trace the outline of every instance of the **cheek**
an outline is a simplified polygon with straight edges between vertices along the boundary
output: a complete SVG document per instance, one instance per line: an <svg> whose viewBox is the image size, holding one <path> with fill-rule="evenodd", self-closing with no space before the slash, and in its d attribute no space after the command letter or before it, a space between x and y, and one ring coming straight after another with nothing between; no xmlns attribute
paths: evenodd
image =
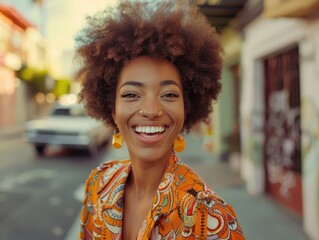
<svg viewBox="0 0 319 240"><path fill-rule="evenodd" d="M179 119L181 125L181 129L179 130L182 130L184 125L185 119L185 114L184 109L182 110L181 111Z"/></svg>
<svg viewBox="0 0 319 240"><path fill-rule="evenodd" d="M186 105L185 107L185 101L183 100L181 104L180 109L181 113L179 114L182 116L183 120L183 123L185 121L186 113L185 109Z"/></svg>
<svg viewBox="0 0 319 240"><path fill-rule="evenodd" d="M184 105L182 101L178 106L176 106L170 110L170 113L175 122L179 127L180 129L178 130L182 130L184 124L185 118L185 116Z"/></svg>
<svg viewBox="0 0 319 240"><path fill-rule="evenodd" d="M121 123L122 125L125 118L125 111L121 105L121 104L116 103L115 108L115 112L113 116L114 116L114 120L118 127L120 127Z"/></svg>

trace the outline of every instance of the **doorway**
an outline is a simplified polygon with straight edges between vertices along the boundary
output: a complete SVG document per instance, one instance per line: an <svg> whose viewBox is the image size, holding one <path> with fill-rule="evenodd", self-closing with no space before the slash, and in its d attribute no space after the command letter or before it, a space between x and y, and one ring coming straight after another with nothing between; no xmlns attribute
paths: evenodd
<svg viewBox="0 0 319 240"><path fill-rule="evenodd" d="M279 202L302 216L302 200L301 177L301 145L300 110L300 90L299 67L299 55L298 46L294 48L276 55L269 56L264 60L265 78L265 134L264 159L266 174L266 193L271 196Z"/></svg>

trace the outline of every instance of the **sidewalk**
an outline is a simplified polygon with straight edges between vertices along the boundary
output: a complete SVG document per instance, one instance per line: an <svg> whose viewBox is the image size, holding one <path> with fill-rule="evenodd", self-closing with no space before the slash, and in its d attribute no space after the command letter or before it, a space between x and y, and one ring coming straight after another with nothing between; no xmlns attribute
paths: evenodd
<svg viewBox="0 0 319 240"><path fill-rule="evenodd" d="M180 155L184 162L190 166L203 177L212 188L228 203L234 207L247 240L306 240L308 239L302 228L302 219L294 213L284 207L266 195L256 196L249 195L246 190L244 181L240 178L239 173L232 171L228 164L213 158L213 156L201 150L201 143L200 138L190 134L186 139L187 143L187 151Z"/></svg>
<svg viewBox="0 0 319 240"><path fill-rule="evenodd" d="M256 196L249 195L246 190L244 184L237 173L234 173L226 163L216 162L215 163L202 165L195 165L191 167L199 173L216 192L229 204L233 206L237 214L238 219L242 227L247 240L300 240L306 240L308 239L302 228L302 219L294 213L284 207L266 195Z"/></svg>
<svg viewBox="0 0 319 240"><path fill-rule="evenodd" d="M24 125L14 125L12 126L5 126L0 128L0 141L10 139L8 138L13 138L22 136L22 135L24 131Z"/></svg>
<svg viewBox="0 0 319 240"><path fill-rule="evenodd" d="M187 146L187 150L179 155L183 161L191 167L202 176L213 189L228 203L234 207L244 232L247 240L306 240L308 239L304 233L302 227L302 222L301 218L297 216L267 196L255 196L249 195L245 189L244 183L241 179L239 175L231 170L227 163L224 163L215 158L210 154L201 150L201 137L194 135L190 135L186 137ZM128 156L127 152L120 151L111 149L108 153L105 159L120 159ZM79 228L79 220L77 218L65 240L72 240L77 239Z"/></svg>

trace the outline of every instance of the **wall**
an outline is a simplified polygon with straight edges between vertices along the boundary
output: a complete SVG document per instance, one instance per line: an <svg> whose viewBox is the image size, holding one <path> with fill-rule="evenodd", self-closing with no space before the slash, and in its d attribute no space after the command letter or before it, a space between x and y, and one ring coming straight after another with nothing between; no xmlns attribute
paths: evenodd
<svg viewBox="0 0 319 240"><path fill-rule="evenodd" d="M222 40L224 52L224 64L221 81L222 85L222 91L220 94L217 104L215 107L214 117L213 121L214 125L214 131L215 141L214 145L218 147L216 150L216 154L220 156L224 154L222 153L228 152L228 148L227 137L229 137L232 132L234 118L233 101L234 101L233 96L234 91L233 87L233 80L230 68L233 64L239 63L239 58L241 45L241 41L240 37L237 32L230 28L227 28L223 30L221 41Z"/></svg>
<svg viewBox="0 0 319 240"><path fill-rule="evenodd" d="M223 69L222 79L221 84L222 82L222 91L219 97L219 120L220 124L219 129L220 127L221 154L225 153L228 149L227 148L228 144L227 143L227 137L231 135L232 129L232 125L234 117L233 114L233 94L232 96L233 91L232 78L231 73L226 65Z"/></svg>
<svg viewBox="0 0 319 240"><path fill-rule="evenodd" d="M319 239L319 160L319 95L317 89L319 89L319 83L318 79L319 73L319 20L310 23L307 30L308 36L300 43L301 59L301 74L304 80L301 84L302 97L301 101L302 107L301 105L302 142L303 178L303 194L305 200L303 205L305 213L304 224L306 230L313 239Z"/></svg>
<svg viewBox="0 0 319 240"><path fill-rule="evenodd" d="M265 56L281 51L294 45L298 45L300 53L301 114L302 140L302 157L303 219L304 229L311 239L319 239L319 161L319 95L317 91L319 84L318 78L319 74L319 19L306 20L278 18L280 19L265 19L260 17L245 28L244 33L244 40L242 51L243 75L243 95L241 108L243 149L242 157L243 161L242 168L242 176L246 179L248 191L253 194L260 194L264 192L264 170L262 150L264 142L263 130L263 81L264 83L262 61Z"/></svg>

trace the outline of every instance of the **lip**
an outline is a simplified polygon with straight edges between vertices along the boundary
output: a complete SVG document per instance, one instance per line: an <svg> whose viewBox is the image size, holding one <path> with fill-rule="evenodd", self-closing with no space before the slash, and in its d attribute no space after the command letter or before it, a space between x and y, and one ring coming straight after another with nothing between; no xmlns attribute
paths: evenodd
<svg viewBox="0 0 319 240"><path fill-rule="evenodd" d="M156 121L150 122L144 122L140 121L142 122L137 122L133 124L131 124L131 127L134 128L138 126L163 126L168 127L168 124L163 122Z"/></svg>

